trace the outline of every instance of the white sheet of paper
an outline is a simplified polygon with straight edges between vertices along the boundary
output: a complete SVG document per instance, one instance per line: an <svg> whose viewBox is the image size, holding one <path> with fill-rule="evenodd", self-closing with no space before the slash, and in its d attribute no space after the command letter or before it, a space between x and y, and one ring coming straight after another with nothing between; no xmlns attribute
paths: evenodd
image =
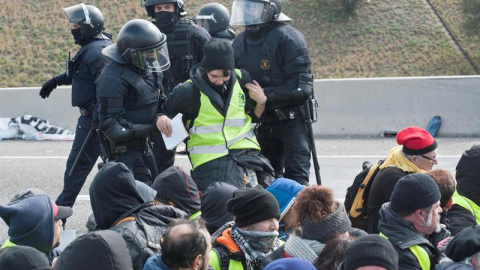
<svg viewBox="0 0 480 270"><path fill-rule="evenodd" d="M171 150L181 143L184 139L188 137L188 133L183 124L182 119L182 114L178 113L171 121L172 133L170 137L166 137L162 132L162 136L165 143L166 149Z"/></svg>

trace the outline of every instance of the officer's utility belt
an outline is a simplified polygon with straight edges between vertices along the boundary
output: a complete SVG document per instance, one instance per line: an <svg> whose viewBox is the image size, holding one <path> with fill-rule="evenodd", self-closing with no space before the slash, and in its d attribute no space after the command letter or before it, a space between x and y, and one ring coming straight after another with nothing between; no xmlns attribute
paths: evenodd
<svg viewBox="0 0 480 270"><path fill-rule="evenodd" d="M277 122L281 122L294 119L297 118L302 117L300 111L300 110L298 106L296 107L280 109L277 109L273 111L267 113L261 118L261 122L266 123Z"/></svg>
<svg viewBox="0 0 480 270"><path fill-rule="evenodd" d="M147 148L147 139L145 138L140 138L142 139L137 139L130 141L126 143L127 148L134 148L138 150L146 150Z"/></svg>
<svg viewBox="0 0 480 270"><path fill-rule="evenodd" d="M124 154L129 149L135 149L141 151L145 151L148 149L147 144L147 140L148 139L145 138L141 139L137 139L130 141L125 144L111 144L110 150L112 154L113 155Z"/></svg>

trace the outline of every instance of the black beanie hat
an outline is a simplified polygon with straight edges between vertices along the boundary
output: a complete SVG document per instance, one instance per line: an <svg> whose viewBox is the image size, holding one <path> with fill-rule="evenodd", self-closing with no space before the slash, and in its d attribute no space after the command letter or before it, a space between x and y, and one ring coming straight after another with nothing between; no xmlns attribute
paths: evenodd
<svg viewBox="0 0 480 270"><path fill-rule="evenodd" d="M235 191L233 195L233 198L227 201L227 210L235 216L235 222L238 227L243 227L265 220L272 218L280 219L280 212L278 203L273 195L260 186L256 186L253 188L246 188Z"/></svg>
<svg viewBox="0 0 480 270"><path fill-rule="evenodd" d="M346 249L345 256L344 270L354 270L363 266L380 266L390 270L398 270L398 255L390 241L376 234L359 237L351 246Z"/></svg>
<svg viewBox="0 0 480 270"><path fill-rule="evenodd" d="M398 213L407 213L430 206L440 200L441 196L438 186L433 178L432 178L426 174L420 173L413 173L405 176L399 179L395 186L390 198L391 204L391 208Z"/></svg>
<svg viewBox="0 0 480 270"><path fill-rule="evenodd" d="M234 51L232 45L221 39L217 38L212 38L206 42L203 47L204 55L203 59L200 64L203 69L207 71L216 70L234 70Z"/></svg>
<svg viewBox="0 0 480 270"><path fill-rule="evenodd" d="M445 255L451 259L456 262L460 262L469 257L480 251L480 225L475 225L464 229L453 238L449 243L446 248Z"/></svg>

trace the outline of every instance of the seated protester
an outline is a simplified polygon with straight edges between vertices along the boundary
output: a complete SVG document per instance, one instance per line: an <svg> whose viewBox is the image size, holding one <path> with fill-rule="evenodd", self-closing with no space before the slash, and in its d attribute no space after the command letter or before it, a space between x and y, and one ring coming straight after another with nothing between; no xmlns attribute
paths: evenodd
<svg viewBox="0 0 480 270"><path fill-rule="evenodd" d="M295 207L297 212L297 227L284 245L271 256L270 259L276 259L286 257L293 257L303 259L313 263L322 251L327 240L337 234L342 234L351 235L358 237L367 234L363 231L352 227L344 207L340 202L336 201L333 191L329 188L324 186L309 186L302 190L298 195Z"/></svg>
<svg viewBox="0 0 480 270"><path fill-rule="evenodd" d="M212 245L210 236L202 222L198 222L184 219L180 219L170 223L165 233L161 239L162 254L154 256L148 259L144 266L143 270L175 270L179 269L186 270L207 270L209 265L209 258Z"/></svg>
<svg viewBox="0 0 480 270"><path fill-rule="evenodd" d="M120 233L126 242L133 265L133 269L142 269L145 262L148 258L160 252L160 245L159 240L169 223L175 219L189 217L186 213L172 206L160 205L155 206L153 202L145 202L137 190L134 177L130 170L123 163L107 162L99 171L95 176L90 186L90 194L92 210L97 224L97 229L103 230L110 229Z"/></svg>
<svg viewBox="0 0 480 270"><path fill-rule="evenodd" d="M443 212L441 213L440 224L445 227L454 235L453 231L458 234L459 230L455 227L450 227L450 219L448 216L448 210L452 207L453 201L452 197L455 191L455 180L450 172L444 169L435 169L428 172L427 174L434 179L438 186L441 196L440 202L440 206Z"/></svg>
<svg viewBox="0 0 480 270"><path fill-rule="evenodd" d="M396 183L389 202L384 204L380 211L380 218L379 225L380 235L386 237L393 245L399 256L399 269L421 269L423 270L434 269L435 265L443 259L443 254L437 249L438 239L447 238L450 233L440 226L440 215L442 211L440 204L441 195L437 185L433 179L426 174L420 173L405 175Z"/></svg>
<svg viewBox="0 0 480 270"><path fill-rule="evenodd" d="M200 196L196 185L192 178L184 170L177 166L171 166L158 175L153 182L152 187L157 193L155 199L155 205L161 204L170 205L179 209L185 212L189 215L189 219L194 219L200 216Z"/></svg>
<svg viewBox="0 0 480 270"><path fill-rule="evenodd" d="M477 225L466 228L455 236L450 242L447 247L445 255L454 262L443 262L439 264L434 268L437 270L470 270L474 269L476 270L480 269L480 226Z"/></svg>
<svg viewBox="0 0 480 270"><path fill-rule="evenodd" d="M378 221L380 217L379 211L383 204L389 201L392 192L396 182L405 175L412 173L425 173L432 169L433 165L437 165L436 151L437 147L437 143L428 131L419 127L411 126L399 131L396 136L396 141L398 145L391 149L387 157L380 167L380 170L373 180L368 197L367 206L367 233L378 233Z"/></svg>
<svg viewBox="0 0 480 270"><path fill-rule="evenodd" d="M346 249L345 256L345 260L338 269L340 270L372 269L385 270L398 270L398 255L391 243L386 239L376 234L365 236L359 238Z"/></svg>
<svg viewBox="0 0 480 270"><path fill-rule="evenodd" d="M207 229L210 234L214 234L217 230L225 224L234 220L234 215L227 210L227 201L233 198L233 194L238 188L223 182L215 182L208 186L201 198L201 216L205 223Z"/></svg>
<svg viewBox="0 0 480 270"><path fill-rule="evenodd" d="M56 260L54 270L60 270L132 270L133 268L132 264L125 241L120 234L110 230L92 232L82 235L64 249L60 257Z"/></svg>
<svg viewBox="0 0 480 270"><path fill-rule="evenodd" d="M269 161L260 153L260 146L251 127L251 123L261 117L265 108L266 98L262 88L256 81L252 81L248 72L234 68L234 51L231 45L216 38L212 38L203 45L204 57L200 64L194 65L190 71L190 80L176 86L174 90L163 105L164 115L159 114L156 124L158 129L167 137L171 136L171 119L180 113L189 133L189 137L186 143L188 156L192 164L193 169L191 174L196 183L199 190L204 191L212 182L225 182L237 187L253 186L257 184L268 185L273 179L273 169Z"/></svg>
<svg viewBox="0 0 480 270"><path fill-rule="evenodd" d="M26 246L13 246L5 249L0 249L0 269L11 270L51 270L50 264L45 254L32 247Z"/></svg>
<svg viewBox="0 0 480 270"><path fill-rule="evenodd" d="M456 191L453 196L453 204L447 215L450 221L450 225L455 233L459 232L463 229L475 225L480 225L480 166L478 165L480 161L480 145L473 145L470 149L465 151L459 161L456 168Z"/></svg>
<svg viewBox="0 0 480 270"><path fill-rule="evenodd" d="M8 226L8 234L9 238L2 246L2 248L8 248L14 246L27 246L32 247L44 253L47 257L50 263L61 253L56 249L60 244L60 237L63 227L62 219L70 217L73 213L72 208L63 206L57 206L50 196L41 190L37 189L27 189L15 195L10 202L0 205L0 215Z"/></svg>
<svg viewBox="0 0 480 270"><path fill-rule="evenodd" d="M222 231L219 228L220 236L212 236L213 247L210 256L210 264L214 270L227 269L261 270L263 267L262 262L264 258L276 250L281 244L278 238L278 221L280 214L278 204L274 197L260 186L252 188L246 188L235 191L232 199L228 200L227 205L227 210L234 215L235 219L232 226Z"/></svg>
<svg viewBox="0 0 480 270"><path fill-rule="evenodd" d="M156 196L156 191L146 184L140 181L136 180L135 179L135 184L136 188L143 200L143 201L148 202L154 201ZM97 226L94 215L92 213L88 218L86 225L88 232L97 230Z"/></svg>
<svg viewBox="0 0 480 270"><path fill-rule="evenodd" d="M292 228L296 227L297 218L297 214L294 206L296 201L296 198L299 192L303 190L305 186L300 184L296 181L290 179L284 178L279 178L272 182L271 185L265 189L274 195L276 199L279 204L280 209L279 234L279 240L286 241L292 232Z"/></svg>
<svg viewBox="0 0 480 270"><path fill-rule="evenodd" d="M356 239L354 236L346 234L336 234L329 238L326 242L325 246L314 263L315 267L319 270L336 270L341 264L345 259L345 255L347 248L351 246Z"/></svg>
<svg viewBox="0 0 480 270"><path fill-rule="evenodd" d="M301 259L295 258L284 258L282 259L276 260L268 264L264 269L265 270L300 270L298 269L305 270L316 270L316 268L309 262Z"/></svg>

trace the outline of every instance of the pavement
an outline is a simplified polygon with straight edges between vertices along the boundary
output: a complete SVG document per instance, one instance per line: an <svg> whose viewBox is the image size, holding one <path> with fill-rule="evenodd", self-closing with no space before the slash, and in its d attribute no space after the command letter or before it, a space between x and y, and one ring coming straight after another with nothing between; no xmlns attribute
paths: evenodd
<svg viewBox="0 0 480 270"><path fill-rule="evenodd" d="M39 141L5 140L0 142L0 181L1 185L0 192L0 203L6 203L18 192L31 187L41 188L55 199L60 193L62 189L65 166L72 142L64 141ZM362 163L367 160L373 163L384 158L392 147L396 145L395 138L356 138L345 137L341 138L316 138L316 145L317 154L321 170L322 184L332 188L337 198L342 201L346 193L347 188L362 168ZM447 169L454 175L456 165L462 153L473 145L480 143L479 137L473 138L436 138L439 146L437 151L438 165L433 168ZM86 232L85 224L88 216L92 213L91 209L88 189L97 169L95 168L90 174L73 208L75 214L67 220L66 229L82 233ZM186 155L177 155L175 164L188 171L192 168ZM8 237L7 233L8 227L5 223L0 221L0 243L4 242ZM315 185L315 175L312 167L310 177L310 183Z"/></svg>

